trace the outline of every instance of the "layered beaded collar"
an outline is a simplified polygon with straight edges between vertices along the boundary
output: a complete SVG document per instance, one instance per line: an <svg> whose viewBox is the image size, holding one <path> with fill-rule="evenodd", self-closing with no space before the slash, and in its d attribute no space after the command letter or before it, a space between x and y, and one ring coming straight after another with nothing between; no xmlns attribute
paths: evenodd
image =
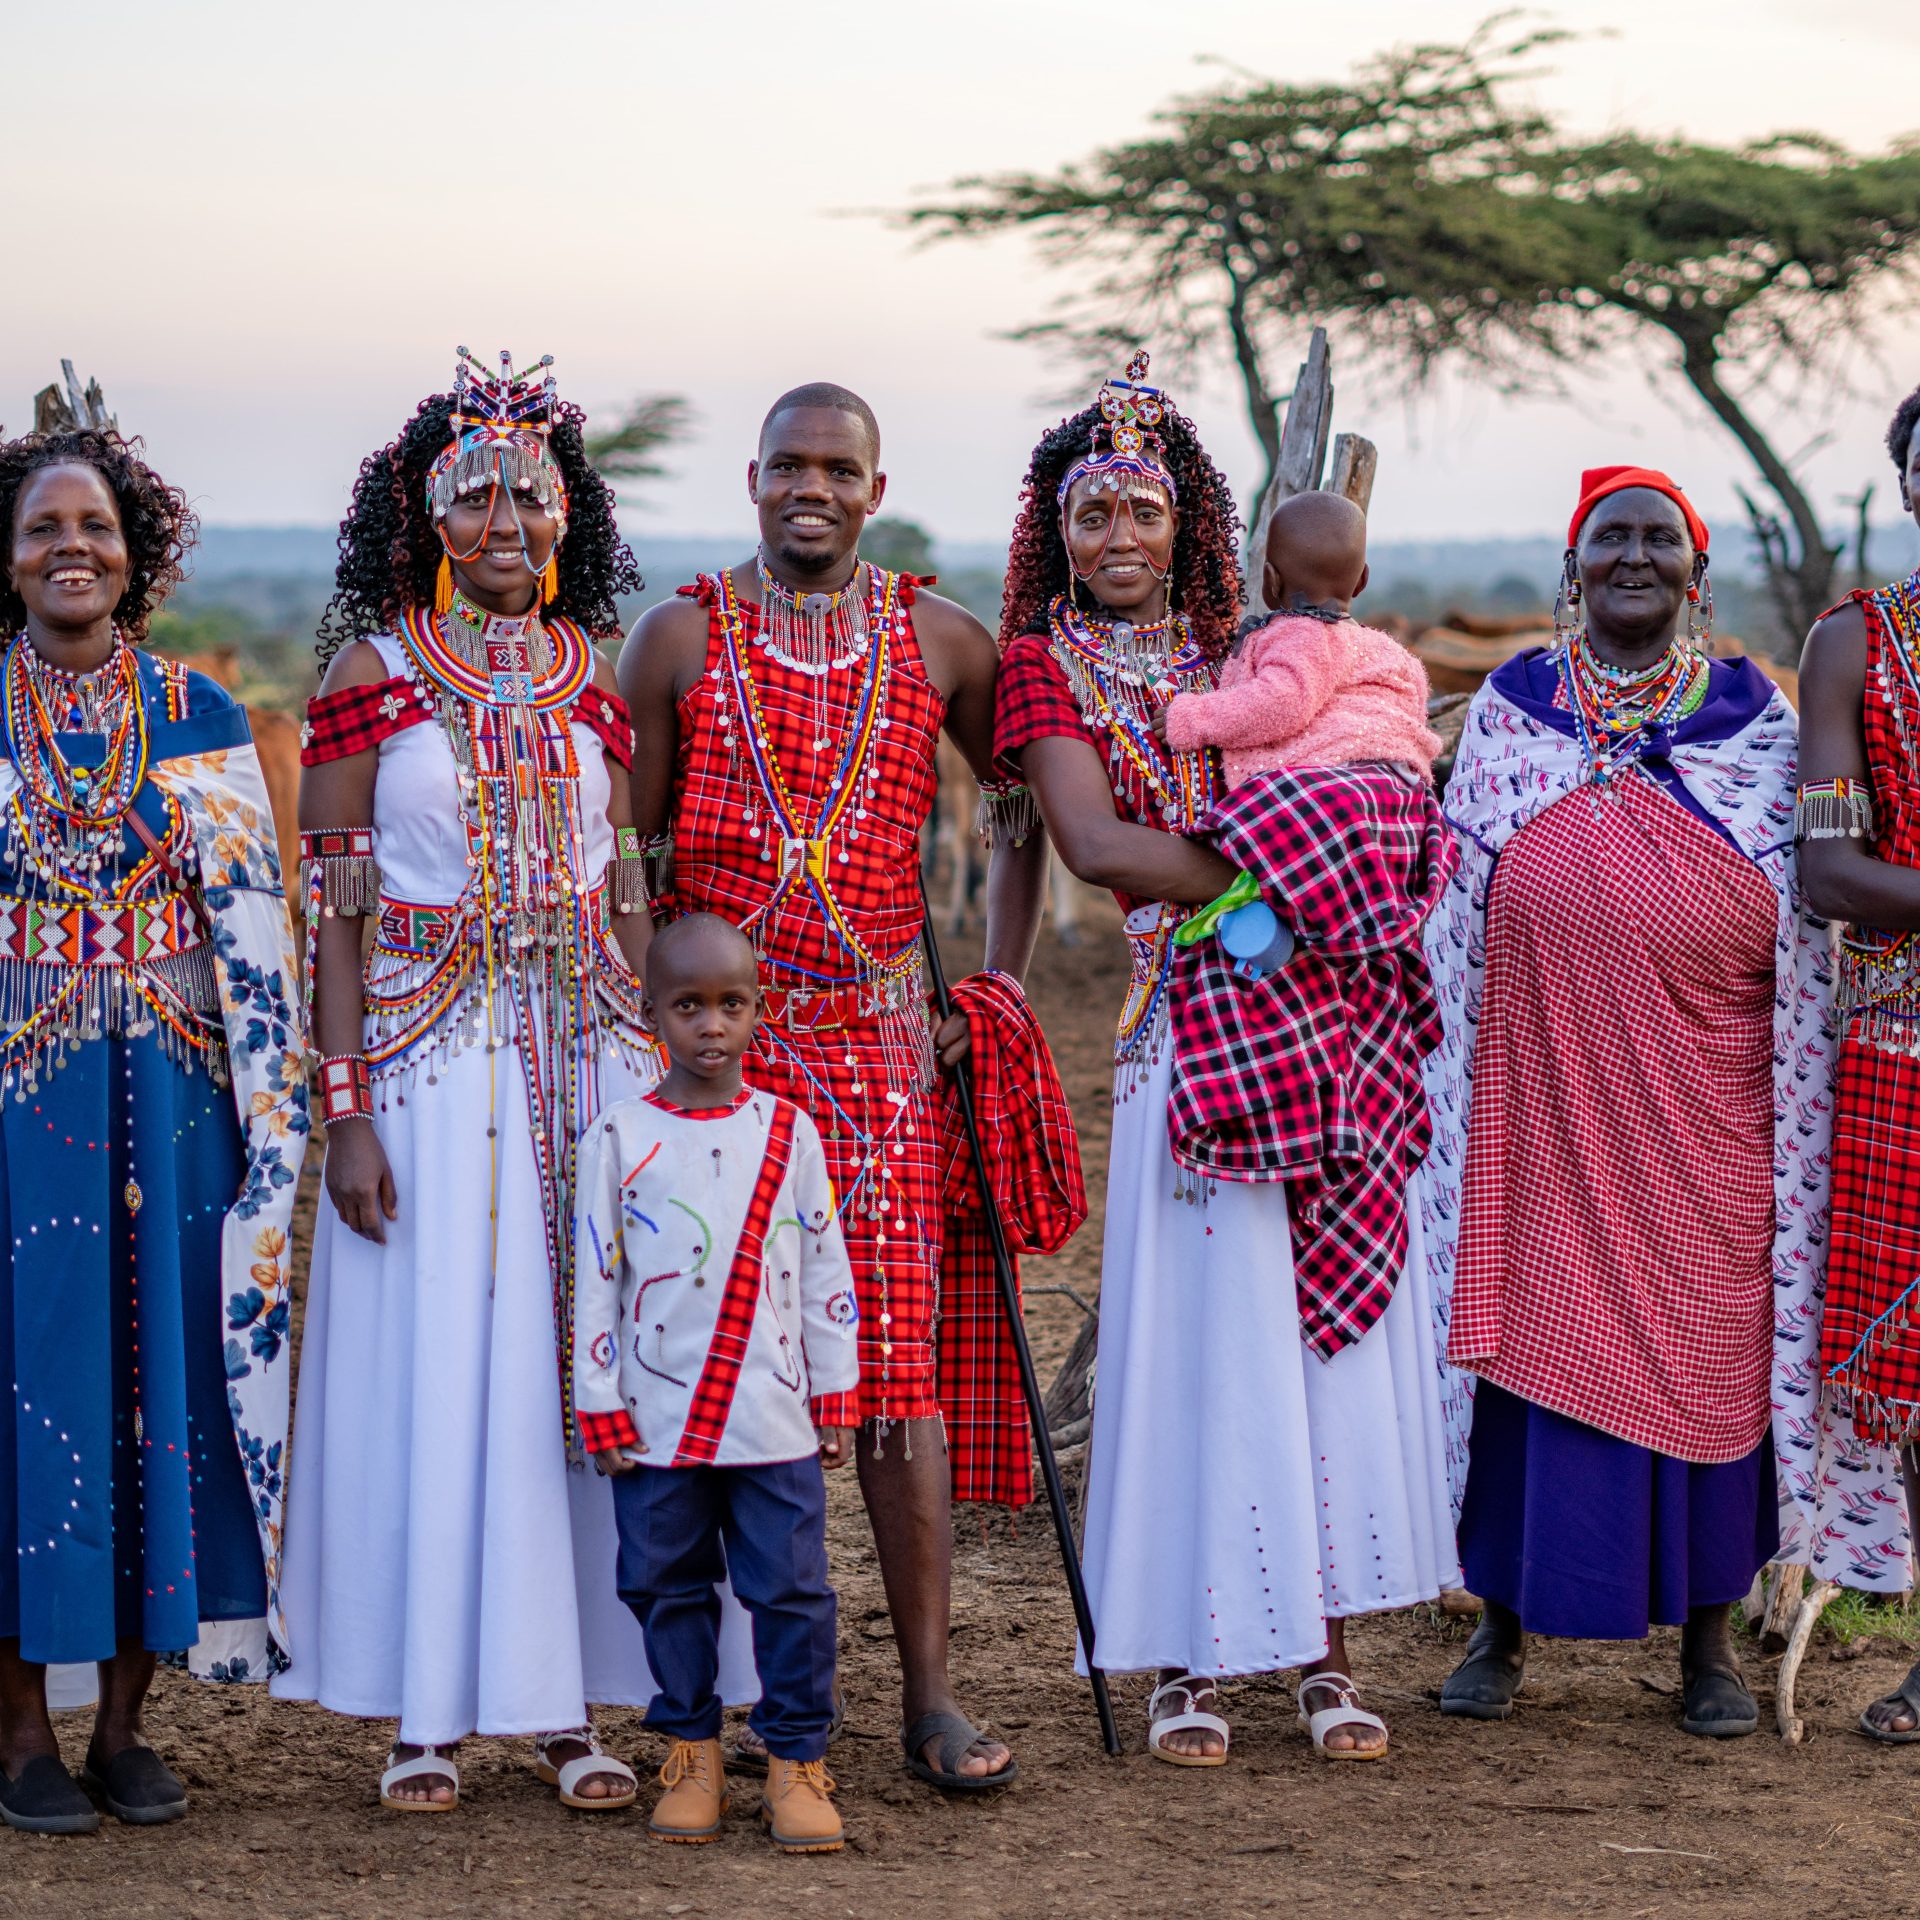
<svg viewBox="0 0 1920 1920"><path fill-rule="evenodd" d="M543 620L538 609L518 618L489 614L457 593L451 611L442 617L422 608L403 617L399 635L422 676L447 696L485 706L524 706L543 711L572 706L593 674L593 649L582 629L568 620Z"/></svg>
<svg viewBox="0 0 1920 1920"><path fill-rule="evenodd" d="M1676 641L1661 657L1643 669L1613 668L1595 656L1584 630L1576 633L1562 655L1562 676L1568 708L1573 715L1588 776L1595 785L1605 786L1620 769L1636 762L1705 698L1710 672L1707 657Z"/></svg>

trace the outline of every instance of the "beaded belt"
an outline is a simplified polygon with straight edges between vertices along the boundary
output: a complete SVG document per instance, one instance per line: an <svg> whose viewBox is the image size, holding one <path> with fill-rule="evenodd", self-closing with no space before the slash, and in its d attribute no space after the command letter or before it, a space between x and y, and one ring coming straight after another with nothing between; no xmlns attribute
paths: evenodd
<svg viewBox="0 0 1920 1920"><path fill-rule="evenodd" d="M901 1011L913 1003L925 1004L926 994L917 957L903 971L863 982L802 988L767 987L764 997L764 1017L792 1033L829 1033L869 1022L886 1013Z"/></svg>
<svg viewBox="0 0 1920 1920"><path fill-rule="evenodd" d="M440 955L464 921L466 940L478 945L483 921L479 915L464 915L462 904L427 904L411 902L383 892L379 899L375 943L384 950L423 955ZM584 908L588 925L604 933L610 925L607 889L605 883L577 896Z"/></svg>
<svg viewBox="0 0 1920 1920"><path fill-rule="evenodd" d="M144 964L198 947L205 936L186 894L178 893L132 902L97 902L61 904L0 896L0 959L64 966L123 966Z"/></svg>
<svg viewBox="0 0 1920 1920"><path fill-rule="evenodd" d="M381 948L420 953L438 952L443 948L460 917L458 905L433 906L412 903L384 894L379 899L376 939Z"/></svg>

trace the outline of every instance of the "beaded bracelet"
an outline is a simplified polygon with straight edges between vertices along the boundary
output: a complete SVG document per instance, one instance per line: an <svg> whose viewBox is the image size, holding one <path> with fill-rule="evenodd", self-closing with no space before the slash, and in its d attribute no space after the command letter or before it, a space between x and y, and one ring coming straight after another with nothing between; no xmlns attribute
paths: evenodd
<svg viewBox="0 0 1920 1920"><path fill-rule="evenodd" d="M303 831L300 837L303 893L325 915L364 915L377 904L381 880L373 856L373 836L370 828Z"/></svg>
<svg viewBox="0 0 1920 1920"><path fill-rule="evenodd" d="M643 842L637 829L626 825L615 829L616 853L608 868L608 879L614 915L627 915L646 911L649 904L648 861Z"/></svg>
<svg viewBox="0 0 1920 1920"><path fill-rule="evenodd" d="M370 1069L363 1053L324 1057L320 1063L321 1118L329 1126L336 1121L373 1117Z"/></svg>
<svg viewBox="0 0 1920 1920"><path fill-rule="evenodd" d="M1842 776L1828 781L1801 785L1796 792L1795 817L1795 842L1837 838L1871 839L1873 835L1873 808L1871 790L1866 782Z"/></svg>
<svg viewBox="0 0 1920 1920"><path fill-rule="evenodd" d="M1042 827L1037 805L1028 785L1013 781L981 782L981 797L976 819L976 833L990 852L1005 844L1021 846Z"/></svg>

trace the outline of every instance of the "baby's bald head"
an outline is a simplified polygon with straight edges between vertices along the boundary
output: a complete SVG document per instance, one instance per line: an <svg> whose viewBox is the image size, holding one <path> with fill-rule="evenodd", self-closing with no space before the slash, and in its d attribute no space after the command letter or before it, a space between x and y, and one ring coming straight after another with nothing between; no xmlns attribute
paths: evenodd
<svg viewBox="0 0 1920 1920"><path fill-rule="evenodd" d="M1311 490L1291 496L1277 507L1268 525L1265 556L1267 602L1277 609L1294 600L1345 605L1364 589L1367 572L1365 512L1341 494Z"/></svg>

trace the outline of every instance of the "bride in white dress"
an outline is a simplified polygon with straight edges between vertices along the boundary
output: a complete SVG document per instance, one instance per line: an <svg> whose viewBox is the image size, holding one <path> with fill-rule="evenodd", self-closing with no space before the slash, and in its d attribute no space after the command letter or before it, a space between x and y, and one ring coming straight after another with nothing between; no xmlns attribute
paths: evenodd
<svg viewBox="0 0 1920 1920"><path fill-rule="evenodd" d="M292 1662L274 1690L342 1713L400 1721L381 1785L386 1806L441 1811L458 1803L454 1745L469 1734L536 1734L539 1775L583 1811L631 1805L636 1780L592 1738L586 1703L645 1705L655 1693L638 1626L615 1592L616 1537L608 1482L580 1466L570 1400L572 1202L575 1144L601 1104L641 1090L658 1074L634 976L648 935L640 859L625 823L632 733L591 634L617 630L615 594L639 584L604 485L585 460L578 411L555 402L550 374L485 374L462 354L458 393L426 400L395 443L366 462L343 533L337 590L322 637L334 647L303 736L302 818L311 968L329 1145L304 1330L284 1581ZM738 1609L729 1604L722 1649L725 1698L753 1699L752 1658Z"/></svg>

